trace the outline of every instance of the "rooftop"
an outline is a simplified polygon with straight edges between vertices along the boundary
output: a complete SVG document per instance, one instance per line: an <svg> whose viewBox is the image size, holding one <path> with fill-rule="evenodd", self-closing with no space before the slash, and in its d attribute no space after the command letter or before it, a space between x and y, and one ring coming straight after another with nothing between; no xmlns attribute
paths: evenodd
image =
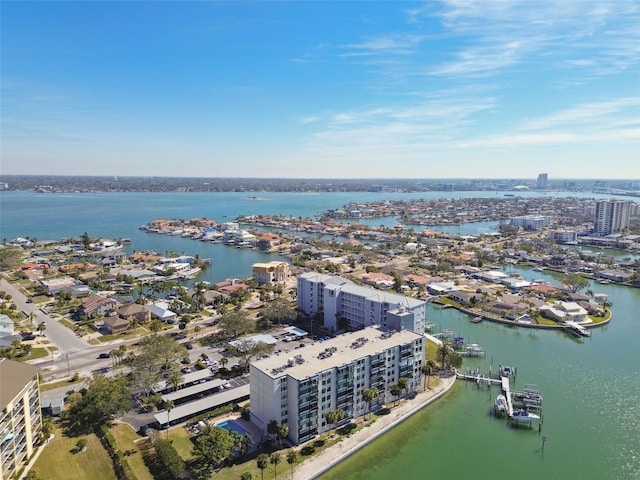
<svg viewBox="0 0 640 480"><path fill-rule="evenodd" d="M250 365L275 379L287 375L300 380L319 372L349 363L356 359L379 353L395 346L406 344L421 338L419 334L404 329L398 332L375 326L358 331L346 333L323 342L316 342L305 347L296 349L288 353L274 354L268 358L255 361Z"/></svg>
<svg viewBox="0 0 640 480"><path fill-rule="evenodd" d="M0 384L3 388L0 388L0 409L4 410L6 407L20 392L39 372L39 368L26 364L4 358L0 358Z"/></svg>

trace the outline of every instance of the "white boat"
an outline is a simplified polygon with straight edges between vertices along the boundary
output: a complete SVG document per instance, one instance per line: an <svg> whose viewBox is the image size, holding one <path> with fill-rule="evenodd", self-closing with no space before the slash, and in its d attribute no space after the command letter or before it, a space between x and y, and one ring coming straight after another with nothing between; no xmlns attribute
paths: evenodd
<svg viewBox="0 0 640 480"><path fill-rule="evenodd" d="M499 395L496 397L495 404L495 408L497 412L503 413L507 412L508 408L507 400L505 396L503 395Z"/></svg>
<svg viewBox="0 0 640 480"><path fill-rule="evenodd" d="M526 411L527 410L520 409L522 410L518 410L514 411L512 418L518 422L526 422L528 423L541 418L537 415Z"/></svg>
<svg viewBox="0 0 640 480"><path fill-rule="evenodd" d="M464 356L483 356L485 355L485 351L482 347L477 344L473 343L475 344L470 344L466 345L464 353Z"/></svg>

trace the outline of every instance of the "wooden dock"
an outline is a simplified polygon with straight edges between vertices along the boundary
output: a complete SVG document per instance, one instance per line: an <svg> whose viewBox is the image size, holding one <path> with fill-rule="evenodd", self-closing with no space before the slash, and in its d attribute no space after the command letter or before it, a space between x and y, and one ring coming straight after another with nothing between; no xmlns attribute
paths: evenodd
<svg viewBox="0 0 640 480"><path fill-rule="evenodd" d="M506 398L507 404L507 413L509 417L513 417L514 412L511 393L510 386L510 382L508 377L501 377L501 385L503 393Z"/></svg>
<svg viewBox="0 0 640 480"><path fill-rule="evenodd" d="M499 385L501 384L500 380L495 379L479 374L466 374L458 373L457 378L462 380L473 381L479 384L495 385Z"/></svg>

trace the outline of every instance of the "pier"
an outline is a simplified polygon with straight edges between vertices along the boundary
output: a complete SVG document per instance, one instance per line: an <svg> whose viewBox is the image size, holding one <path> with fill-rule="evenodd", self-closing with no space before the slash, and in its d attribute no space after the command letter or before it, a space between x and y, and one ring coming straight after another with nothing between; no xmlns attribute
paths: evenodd
<svg viewBox="0 0 640 480"><path fill-rule="evenodd" d="M507 413L510 418L513 418L514 411L510 387L510 382L508 377L503 376L501 379L501 386L503 393L506 398L507 404Z"/></svg>

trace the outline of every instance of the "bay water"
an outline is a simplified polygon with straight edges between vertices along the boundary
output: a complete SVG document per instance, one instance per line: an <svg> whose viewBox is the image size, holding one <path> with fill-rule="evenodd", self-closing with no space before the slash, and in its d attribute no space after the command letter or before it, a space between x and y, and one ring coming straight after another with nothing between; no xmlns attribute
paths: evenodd
<svg viewBox="0 0 640 480"><path fill-rule="evenodd" d="M485 374L504 363L517 368L515 391L527 383L536 384L544 397L542 430L509 427L505 420L488 415L499 389L479 388L473 383L460 381L444 399L437 401L323 475L327 479L368 479L476 478L496 480L519 479L640 479L640 289L592 283L591 290L607 294L614 304L611 324L592 330L592 338L575 339L562 332L521 329L485 322L473 325L466 316L454 310L428 306L428 320L486 348L486 358L467 358L463 367L478 368ZM143 232L137 228L153 219L207 217L221 222L233 220L237 215L276 214L310 217L323 210L340 207L351 201L363 202L383 199L487 197L493 192L438 192L407 194L369 193L256 193L162 193L99 193L37 194L29 192L0 192L0 238L10 240L20 236L51 240L88 233L91 237L130 238L132 242L125 251L153 250L162 253L168 250L212 259L214 265L199 276L198 280L218 281L230 277L249 276L253 262L279 258L262 252ZM562 278L556 274L512 267L527 278L544 278L557 285ZM456 233L480 233L470 223ZM492 226L478 223L477 228L484 229ZM385 219L390 225L397 219Z"/></svg>

